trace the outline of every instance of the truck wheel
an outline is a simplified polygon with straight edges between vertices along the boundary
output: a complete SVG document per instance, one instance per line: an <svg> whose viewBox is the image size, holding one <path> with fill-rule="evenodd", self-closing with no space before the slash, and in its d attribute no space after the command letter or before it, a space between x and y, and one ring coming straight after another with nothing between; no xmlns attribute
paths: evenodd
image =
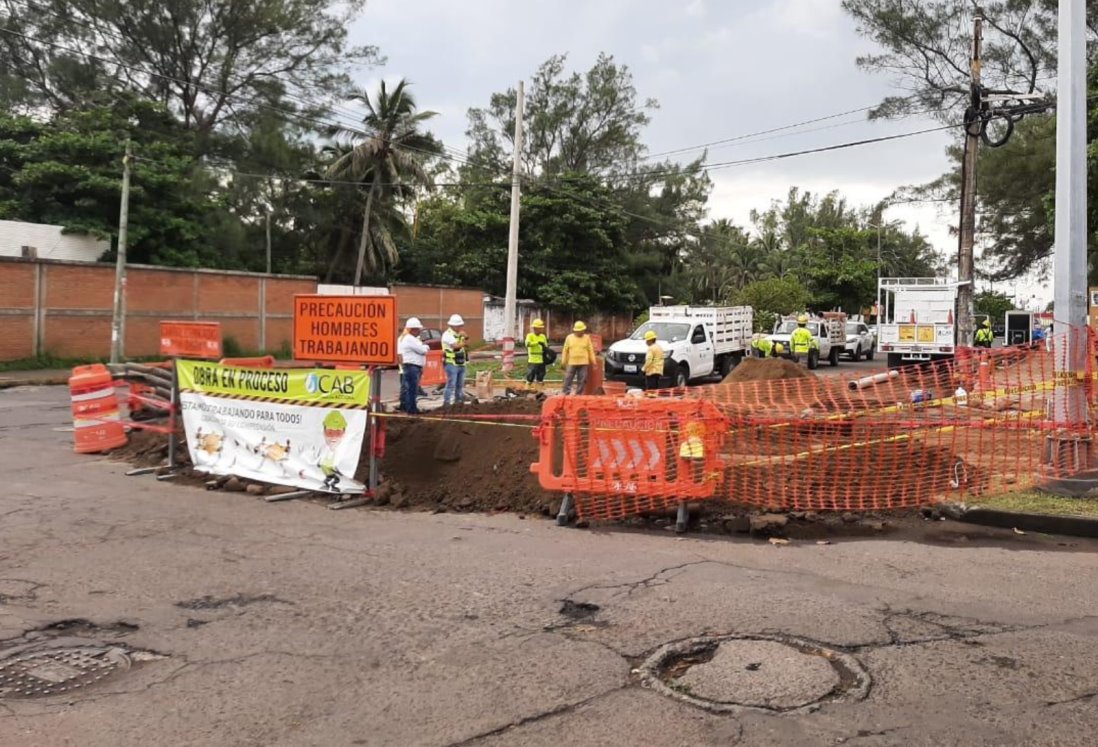
<svg viewBox="0 0 1098 747"><path fill-rule="evenodd" d="M808 352L807 357L807 366L809 370L817 370L819 363L819 352L814 349Z"/></svg>
<svg viewBox="0 0 1098 747"><path fill-rule="evenodd" d="M871 345L865 354L865 359L868 361L873 361L875 354L875 348Z"/></svg>
<svg viewBox="0 0 1098 747"><path fill-rule="evenodd" d="M718 370L720 377L722 380L730 374L738 362L732 355L727 355L722 357L719 363Z"/></svg>
<svg viewBox="0 0 1098 747"><path fill-rule="evenodd" d="M832 346L829 353L829 361L830 365L834 367L839 365L840 348L836 346Z"/></svg>
<svg viewBox="0 0 1098 747"><path fill-rule="evenodd" d="M689 381L689 368L687 364L683 363L677 368L675 375L675 386L681 388L686 387Z"/></svg>

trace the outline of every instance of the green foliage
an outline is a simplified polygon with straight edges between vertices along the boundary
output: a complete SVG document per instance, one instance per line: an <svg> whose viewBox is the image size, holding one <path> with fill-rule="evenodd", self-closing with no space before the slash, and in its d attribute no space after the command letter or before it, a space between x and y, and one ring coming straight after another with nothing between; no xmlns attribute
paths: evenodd
<svg viewBox="0 0 1098 747"><path fill-rule="evenodd" d="M192 139L162 107L142 100L120 100L115 106L70 110L44 123L22 118L0 117L0 218L62 225L65 229L114 239L118 226L124 141L132 138L137 156L132 164L128 250L132 262L188 266L223 266L220 257L209 251L204 215L212 206L203 184L205 178L195 170Z"/></svg>
<svg viewBox="0 0 1098 747"><path fill-rule="evenodd" d="M1014 300L1005 294L998 292L985 291L976 295L974 299L974 306L977 313L987 314L994 324L998 323L1005 318L1005 314L1015 308Z"/></svg>
<svg viewBox="0 0 1098 747"><path fill-rule="evenodd" d="M769 331L773 329L774 321L780 316L808 308L811 300L811 293L795 278L772 278L751 282L738 291L730 300L733 305L745 305L753 307L755 313L754 320L755 331Z"/></svg>
<svg viewBox="0 0 1098 747"><path fill-rule="evenodd" d="M296 109L316 111L348 90L347 63L376 63L380 59L376 48L347 45L349 23L363 7L362 0L83 0L2 0L5 27L27 38L6 34L0 41L0 102L8 108L31 112L46 107L54 112L98 102L102 105L125 93L162 104L188 129L212 134L227 123L239 124L265 104L279 101L285 93L298 93Z"/></svg>
<svg viewBox="0 0 1098 747"><path fill-rule="evenodd" d="M423 123L437 115L434 111L419 111L406 81L402 80L391 90L383 80L375 97L363 93L353 97L365 106L367 113L363 120L367 134L340 129L339 134L351 134L357 139L353 146L338 142L326 150L334 158L325 172L329 178L363 183L366 194L353 283L360 286L365 269L375 275L395 265L400 260L394 238L394 229L404 231L406 227L399 206L404 201L413 198L417 187L430 185L431 178L427 170L428 159L442 152L441 144L420 129ZM330 278L340 258L337 254L328 270Z"/></svg>

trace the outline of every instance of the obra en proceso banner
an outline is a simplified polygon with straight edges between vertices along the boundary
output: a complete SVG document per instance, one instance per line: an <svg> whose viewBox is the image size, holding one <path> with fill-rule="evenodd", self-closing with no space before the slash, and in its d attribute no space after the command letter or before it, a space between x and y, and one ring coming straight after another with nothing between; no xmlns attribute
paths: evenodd
<svg viewBox="0 0 1098 747"><path fill-rule="evenodd" d="M199 471L334 493L360 493L364 485L354 479L366 430L370 374L361 371L252 369L181 360L176 362L185 435L193 466Z"/></svg>

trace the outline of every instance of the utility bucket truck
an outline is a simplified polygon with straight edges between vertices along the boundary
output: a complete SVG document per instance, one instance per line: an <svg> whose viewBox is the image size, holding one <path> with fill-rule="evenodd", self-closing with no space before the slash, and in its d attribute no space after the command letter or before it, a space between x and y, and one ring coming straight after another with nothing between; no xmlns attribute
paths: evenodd
<svg viewBox="0 0 1098 747"><path fill-rule="evenodd" d="M878 350L886 354L889 369L906 365L954 358L957 342L956 309L959 284L944 278L925 277L921 278L881 278L879 284L879 304L880 316Z"/></svg>

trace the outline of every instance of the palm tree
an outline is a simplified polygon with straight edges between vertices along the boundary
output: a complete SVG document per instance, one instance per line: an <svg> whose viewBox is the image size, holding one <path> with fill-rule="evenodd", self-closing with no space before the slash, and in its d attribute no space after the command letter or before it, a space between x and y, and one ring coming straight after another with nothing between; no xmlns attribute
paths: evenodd
<svg viewBox="0 0 1098 747"><path fill-rule="evenodd" d="M411 197L417 187L431 187L433 182L426 167L430 159L441 154L442 146L431 135L420 130L422 123L438 114L432 111L418 111L414 98L408 90L408 82L402 79L391 92L383 80L374 100L367 91L352 98L364 105L367 113L363 120L367 133L341 128L332 133L350 135L357 139L353 146L337 145L329 149L335 158L326 171L327 178L360 182L367 188L354 280L354 285L360 285L367 264L374 271L397 263L398 255L390 228L396 221L395 210L397 202Z"/></svg>

